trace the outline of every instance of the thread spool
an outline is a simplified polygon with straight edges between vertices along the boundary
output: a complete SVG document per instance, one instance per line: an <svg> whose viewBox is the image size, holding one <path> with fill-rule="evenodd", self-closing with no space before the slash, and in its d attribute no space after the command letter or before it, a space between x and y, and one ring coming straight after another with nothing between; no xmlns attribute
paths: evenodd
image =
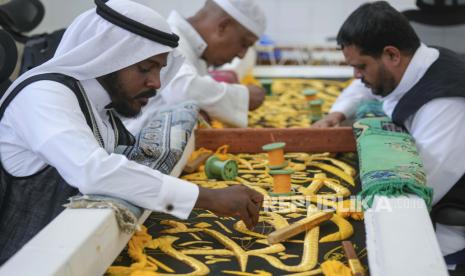
<svg viewBox="0 0 465 276"><path fill-rule="evenodd" d="M273 80L271 79L260 79L260 82L262 86L265 90L266 91L266 95L272 95L272 84Z"/></svg>
<svg viewBox="0 0 465 276"><path fill-rule="evenodd" d="M284 148L286 144L283 142L278 142L276 143L267 144L263 146L262 147L263 151L267 152L269 161L268 163L268 167L273 170L278 169L285 168L288 164L284 157Z"/></svg>
<svg viewBox="0 0 465 276"><path fill-rule="evenodd" d="M310 101L318 99L317 98L317 92L319 92L315 89L309 88L305 89L302 92L305 98L305 102L303 104L303 108L301 112L299 113L304 114L310 116ZM310 120L310 117L309 118Z"/></svg>
<svg viewBox="0 0 465 276"><path fill-rule="evenodd" d="M320 120L322 117L322 106L324 102L323 100L319 99L315 100L313 100L308 103L310 108L311 118L310 118L312 122L314 122Z"/></svg>
<svg viewBox="0 0 465 276"><path fill-rule="evenodd" d="M294 173L294 170L288 169L286 170L273 170L269 171L269 174L272 175L273 179L273 192L269 194L272 196L288 196L293 194L291 191L291 174Z"/></svg>
<svg viewBox="0 0 465 276"><path fill-rule="evenodd" d="M317 99L317 95L316 97L318 91L314 89L308 88L309 89L305 89L304 88L303 93L305 97L307 102L309 102L313 100L315 100Z"/></svg>
<svg viewBox="0 0 465 276"><path fill-rule="evenodd" d="M212 156L207 159L205 166L205 172L208 178L208 179L229 180L233 180L237 177L238 173L238 166L235 160L230 160L232 159L222 161L216 156Z"/></svg>

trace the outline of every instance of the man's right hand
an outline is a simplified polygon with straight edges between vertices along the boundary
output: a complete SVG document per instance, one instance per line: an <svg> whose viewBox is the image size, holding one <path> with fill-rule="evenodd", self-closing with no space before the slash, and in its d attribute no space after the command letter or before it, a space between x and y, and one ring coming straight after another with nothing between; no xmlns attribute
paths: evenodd
<svg viewBox="0 0 465 276"><path fill-rule="evenodd" d="M263 196L259 193L243 185L235 185L230 187L219 189L210 189L199 187L199 195L194 208L199 208L209 210L220 216L228 216L240 218L250 230L258 223L260 209L261 209L263 201Z"/></svg>
<svg viewBox="0 0 465 276"><path fill-rule="evenodd" d="M265 98L266 91L262 88L258 86L254 85L248 85L246 86L249 91L249 110L254 110L258 108L263 102Z"/></svg>
<svg viewBox="0 0 465 276"><path fill-rule="evenodd" d="M339 112L332 112L327 115L320 120L314 123L311 127L317 128L334 127L339 126L340 123L346 119L345 115L343 113Z"/></svg>

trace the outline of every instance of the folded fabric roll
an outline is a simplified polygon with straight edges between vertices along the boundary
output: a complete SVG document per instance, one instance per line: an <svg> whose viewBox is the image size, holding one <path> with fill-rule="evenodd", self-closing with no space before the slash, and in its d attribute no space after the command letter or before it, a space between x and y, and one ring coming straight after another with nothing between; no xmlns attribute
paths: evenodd
<svg viewBox="0 0 465 276"><path fill-rule="evenodd" d="M119 146L115 149L115 153L124 154L130 159L141 164L160 171L168 175L173 169L182 156L184 150L196 124L199 109L194 102L187 102L159 110L136 137L136 143L132 146ZM120 230L127 233L131 233L138 228L138 219L142 213L141 208L135 206L121 199L100 195L80 195L69 198L70 202L64 206L70 208L112 208L115 212Z"/></svg>
<svg viewBox="0 0 465 276"><path fill-rule="evenodd" d="M131 160L159 171L166 174L170 173L183 154L186 145L192 133L197 120L199 108L194 102L190 101L162 109L154 115L152 119L142 129L136 139L134 146L119 146L115 149L115 153L125 154Z"/></svg>
<svg viewBox="0 0 465 276"><path fill-rule="evenodd" d="M410 134L403 128L394 124L388 117L381 117L377 118L367 118L356 121L353 126L353 130L357 141L357 149L359 158L360 174L360 178L362 185L362 191L360 194L366 201L369 207L371 207L374 195L382 195L390 197L402 196L408 194L415 194L424 199L428 207L431 207L432 199L432 188L426 186L426 176L421 159L417 151L414 140Z"/></svg>

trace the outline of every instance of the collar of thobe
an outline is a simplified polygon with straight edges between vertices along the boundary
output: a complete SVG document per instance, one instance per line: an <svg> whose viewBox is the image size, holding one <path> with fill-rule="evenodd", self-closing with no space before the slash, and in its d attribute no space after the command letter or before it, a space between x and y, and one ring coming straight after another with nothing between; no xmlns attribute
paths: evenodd
<svg viewBox="0 0 465 276"><path fill-rule="evenodd" d="M410 62L397 87L390 94L383 98L383 108L388 116L392 116L392 113L399 100L422 78L430 66L436 61L439 56L439 51L436 49L427 47L426 45L422 43L415 53Z"/></svg>
<svg viewBox="0 0 465 276"><path fill-rule="evenodd" d="M96 109L99 114L101 114L105 113L111 103L111 100L109 95L107 92L96 79L91 79L87 80L84 80L80 81L82 86L86 93L89 99L92 104Z"/></svg>
<svg viewBox="0 0 465 276"><path fill-rule="evenodd" d="M180 33L183 39L187 40L187 44L192 48L195 54L200 58L207 47L207 43L204 40L191 24L176 11L172 11L169 16L167 20L169 24L176 27Z"/></svg>

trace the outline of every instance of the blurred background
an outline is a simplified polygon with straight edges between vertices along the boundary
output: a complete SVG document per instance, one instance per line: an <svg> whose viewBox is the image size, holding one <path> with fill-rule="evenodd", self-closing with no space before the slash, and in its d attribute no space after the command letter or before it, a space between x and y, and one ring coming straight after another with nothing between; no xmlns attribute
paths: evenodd
<svg viewBox="0 0 465 276"><path fill-rule="evenodd" d="M361 4L370 1L358 0L257 0L265 11L268 19L267 35L278 45L289 45L322 44L336 35L339 28L348 15ZM76 15L94 6L93 0L41 0L45 7L45 16L42 22L32 33L50 32L57 29L66 27ZM423 24L415 24L415 28L420 33L422 40L430 44L444 43L450 48L465 48L465 24L454 26L429 27ZM190 16L203 4L205 0L138 0L136 1L151 7L166 17L171 10L175 9L185 16ZM400 11L418 9L414 0L389 0L388 2ZM445 0L450 1L460 2L462 0Z"/></svg>

